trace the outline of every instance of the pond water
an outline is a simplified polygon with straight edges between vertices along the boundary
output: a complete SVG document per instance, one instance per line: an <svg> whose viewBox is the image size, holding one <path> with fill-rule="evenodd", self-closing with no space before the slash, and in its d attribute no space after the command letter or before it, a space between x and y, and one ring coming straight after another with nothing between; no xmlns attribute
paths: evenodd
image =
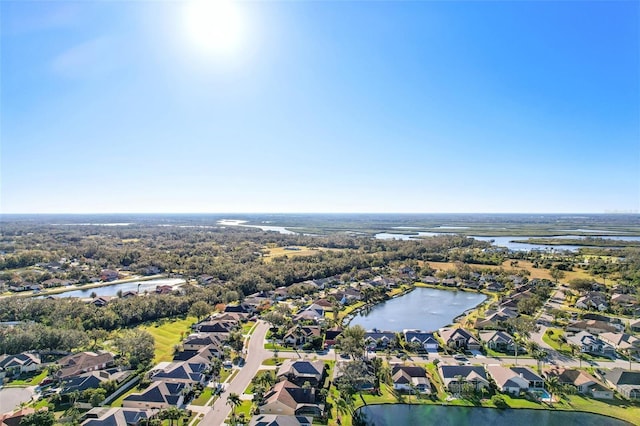
<svg viewBox="0 0 640 426"><path fill-rule="evenodd" d="M184 283L185 279L175 278L167 278L165 279L160 279L144 281L138 281L108 285L95 288L72 290L54 295L54 297L68 297L89 298L92 293L94 293L98 296L116 296L121 289L123 292L130 291L138 291L138 285L140 285L139 290L142 294L145 291L154 292L157 286L164 285L170 285L175 287Z"/></svg>
<svg viewBox="0 0 640 426"><path fill-rule="evenodd" d="M351 325L360 325L367 330L376 329L388 331L401 331L405 329L418 329L428 331L434 331L452 323L455 318L467 310L472 308L483 302L486 298L484 294L460 291L452 291L418 287L411 292L399 297L386 301L356 315L351 322Z"/></svg>
<svg viewBox="0 0 640 426"><path fill-rule="evenodd" d="M411 405L390 404L386 405L371 405L359 409L366 417L366 424L374 426L419 425L458 426L511 426L515 424L526 425L567 426L602 425L613 426L628 426L630 423L604 416L590 413L524 409L510 409L502 410L487 408L426 405Z"/></svg>

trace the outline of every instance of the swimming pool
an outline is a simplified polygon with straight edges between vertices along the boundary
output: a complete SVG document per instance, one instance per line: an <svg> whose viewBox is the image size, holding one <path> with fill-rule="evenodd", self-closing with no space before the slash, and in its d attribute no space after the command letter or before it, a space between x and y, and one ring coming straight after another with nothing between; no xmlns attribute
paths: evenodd
<svg viewBox="0 0 640 426"><path fill-rule="evenodd" d="M547 402L552 402L551 400L551 396L546 389L537 389L535 390L531 390L530 393L531 393L537 397L540 401Z"/></svg>

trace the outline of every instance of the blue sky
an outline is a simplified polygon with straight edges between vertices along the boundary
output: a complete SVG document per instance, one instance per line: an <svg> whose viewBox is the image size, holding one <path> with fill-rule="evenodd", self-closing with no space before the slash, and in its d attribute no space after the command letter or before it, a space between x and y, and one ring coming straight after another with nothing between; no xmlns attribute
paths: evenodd
<svg viewBox="0 0 640 426"><path fill-rule="evenodd" d="M352 2L243 2L232 5L241 23L241 38L228 50L207 49L190 35L189 2L29 2L1 1L0 210L4 213L166 212L581 212L638 211L640 207L640 8L636 1Z"/></svg>

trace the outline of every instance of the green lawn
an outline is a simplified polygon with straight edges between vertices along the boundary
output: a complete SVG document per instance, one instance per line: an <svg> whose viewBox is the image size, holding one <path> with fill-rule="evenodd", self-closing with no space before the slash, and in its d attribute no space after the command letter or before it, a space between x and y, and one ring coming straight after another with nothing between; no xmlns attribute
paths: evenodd
<svg viewBox="0 0 640 426"><path fill-rule="evenodd" d="M243 400L241 405L236 408L235 409L235 414L240 417L244 416L245 419L250 419L251 415L251 410L253 403L251 400ZM226 424L231 424L231 423L228 417L227 420Z"/></svg>
<svg viewBox="0 0 640 426"><path fill-rule="evenodd" d="M263 361L262 365L273 366L280 365L286 359L282 358L275 358L271 357L273 358L269 358Z"/></svg>
<svg viewBox="0 0 640 426"><path fill-rule="evenodd" d="M346 307L339 312L338 319L342 319L350 313L355 310L365 305L364 301L359 301L355 303Z"/></svg>
<svg viewBox="0 0 640 426"><path fill-rule="evenodd" d="M139 392L142 391L136 387L138 386L132 386L132 387L121 395L116 400L112 401L111 406L114 407L121 407L122 405L122 401L130 394Z"/></svg>
<svg viewBox="0 0 640 426"><path fill-rule="evenodd" d="M192 401L192 405L205 406L208 401L212 396L212 388L206 387L200 395L195 399Z"/></svg>
<svg viewBox="0 0 640 426"><path fill-rule="evenodd" d="M544 342L551 346L555 350L561 352L569 352L569 346L562 343L559 338L564 335L564 331L556 328L548 328L544 334L542 338ZM553 331L553 335L546 334L549 330Z"/></svg>
<svg viewBox="0 0 640 426"><path fill-rule="evenodd" d="M8 387L15 386L33 386L37 385L45 379L48 373L48 369L45 369L39 372L28 373L21 375L19 379L10 381L8 384Z"/></svg>
<svg viewBox="0 0 640 426"><path fill-rule="evenodd" d="M191 330L191 325L196 321L196 317L188 317L184 319L177 318L161 322L155 322L149 325L140 326L139 328L147 331L153 335L155 342L155 354L154 363L166 361L171 361L173 357L175 345L180 344L184 338Z"/></svg>
<svg viewBox="0 0 640 426"><path fill-rule="evenodd" d="M293 351L293 349L274 343L270 342L264 344L264 348L270 350L286 351L291 352Z"/></svg>
<svg viewBox="0 0 640 426"><path fill-rule="evenodd" d="M221 383L225 381L231 375L234 370L232 369L226 369L224 368L220 370L220 374L219 381Z"/></svg>
<svg viewBox="0 0 640 426"><path fill-rule="evenodd" d="M255 323L256 322L250 321L246 323L245 323L242 328L242 334L249 334L252 328L254 327Z"/></svg>

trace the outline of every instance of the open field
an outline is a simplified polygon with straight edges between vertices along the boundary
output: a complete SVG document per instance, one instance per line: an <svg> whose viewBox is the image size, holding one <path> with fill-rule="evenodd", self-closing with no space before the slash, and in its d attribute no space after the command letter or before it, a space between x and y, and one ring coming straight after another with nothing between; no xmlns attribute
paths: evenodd
<svg viewBox="0 0 640 426"><path fill-rule="evenodd" d="M270 262L274 258L281 257L285 256L289 258L291 257L308 256L315 255L322 251L335 250L339 249L319 248L311 248L303 246L288 246L286 247L268 247L263 250L263 258L265 262Z"/></svg>
<svg viewBox="0 0 640 426"><path fill-rule="evenodd" d="M155 355L154 362L171 361L173 357L174 346L180 343L186 335L190 332L192 323L196 322L196 317L188 317L184 319L177 319L155 322L149 325L140 326L139 328L148 331L154 337L155 343Z"/></svg>

